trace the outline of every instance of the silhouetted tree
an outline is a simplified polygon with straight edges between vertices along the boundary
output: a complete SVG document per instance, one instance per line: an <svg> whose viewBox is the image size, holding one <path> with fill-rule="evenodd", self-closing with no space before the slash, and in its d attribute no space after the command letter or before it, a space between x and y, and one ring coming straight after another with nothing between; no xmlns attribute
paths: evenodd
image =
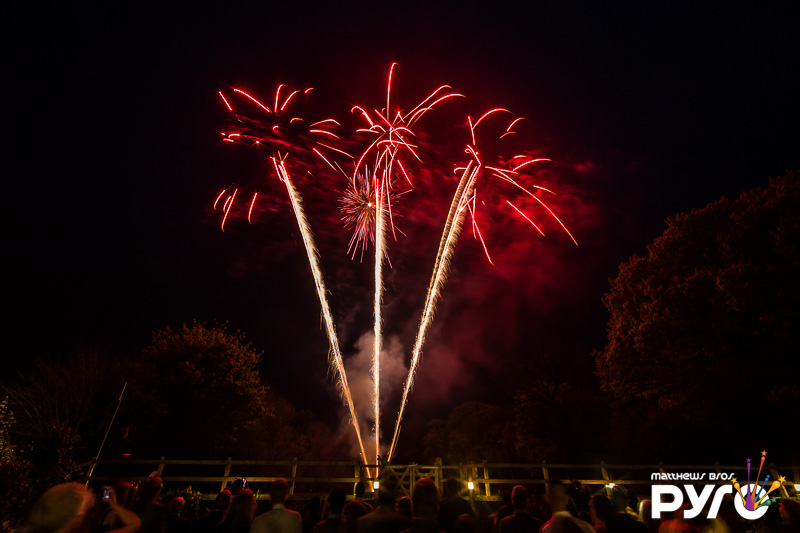
<svg viewBox="0 0 800 533"><path fill-rule="evenodd" d="M253 429L273 414L267 403L267 389L256 368L263 354L254 349L241 332L228 333L221 325L209 327L202 323L194 322L175 331L169 328L154 333L152 342L138 362L137 376L133 383L132 398L126 414L139 455L147 452L176 457L222 457L236 454L238 441L249 438Z"/></svg>
<svg viewBox="0 0 800 533"><path fill-rule="evenodd" d="M439 456L448 464L478 462L486 459L493 461L508 461L513 459L515 446L512 418L513 412L498 405L475 402L466 402L455 407L446 420L433 420L429 422L427 432L424 438L425 454L429 460Z"/></svg>
<svg viewBox="0 0 800 533"><path fill-rule="evenodd" d="M733 200L724 198L705 207L667 219L667 230L648 247L645 256L634 256L622 265L604 301L612 316L608 325L608 345L594 354L604 389L616 397L656 406L667 417L699 425L711 423L718 433L735 426L739 435L773 426L800 397L797 324L800 320L800 173L792 172Z"/></svg>
<svg viewBox="0 0 800 533"><path fill-rule="evenodd" d="M518 381L517 392L514 397L514 423L519 460L534 462L545 460L552 462L577 462L583 460L594 461L601 450L596 444L590 447L586 445L590 438L594 439L602 427L604 414L596 385L592 380L576 372L575 364L564 364L577 358L559 352L555 347L517 358L513 367L515 376Z"/></svg>
<svg viewBox="0 0 800 533"><path fill-rule="evenodd" d="M86 453L99 445L121 389L128 361L94 350L83 350L57 359L43 359L38 361L34 369L21 376L16 382L3 387L3 393L8 396L9 406L18 421L11 430L12 440L21 444L51 437L55 428L68 428L80 453Z"/></svg>

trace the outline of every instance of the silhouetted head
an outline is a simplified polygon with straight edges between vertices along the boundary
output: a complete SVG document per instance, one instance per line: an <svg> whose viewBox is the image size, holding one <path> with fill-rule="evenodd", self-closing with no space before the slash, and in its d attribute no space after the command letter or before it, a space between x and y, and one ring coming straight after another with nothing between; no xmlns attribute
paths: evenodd
<svg viewBox="0 0 800 533"><path fill-rule="evenodd" d="M625 488L619 485L616 485L610 490L612 506L615 512L623 512L627 509L629 501L629 497L628 492Z"/></svg>
<svg viewBox="0 0 800 533"><path fill-rule="evenodd" d="M227 519L231 521L231 530L248 527L252 524L256 507L255 497L250 489L244 489L234 496L227 514Z"/></svg>
<svg viewBox="0 0 800 533"><path fill-rule="evenodd" d="M475 518L468 514L462 514L457 518L453 527L453 533L477 533L478 530L477 525Z"/></svg>
<svg viewBox="0 0 800 533"><path fill-rule="evenodd" d="M439 507L440 499L438 488L431 478L421 478L415 485L412 496L414 517L419 518L436 519Z"/></svg>
<svg viewBox="0 0 800 533"><path fill-rule="evenodd" d="M133 486L129 483L124 481L116 483L113 487L117 504L125 508L129 507L133 500L134 494Z"/></svg>
<svg viewBox="0 0 800 533"><path fill-rule="evenodd" d="M362 499L365 492L365 484L361 481L360 481L356 483L355 488L354 494L356 499Z"/></svg>
<svg viewBox="0 0 800 533"><path fill-rule="evenodd" d="M397 479L393 474L389 473L382 478L379 485L378 496L378 501L380 505L389 506L394 506L396 498L396 492L398 483Z"/></svg>
<svg viewBox="0 0 800 533"><path fill-rule="evenodd" d="M796 501L784 498L780 499L780 505L779 509L781 518L784 522L789 524L796 528L800 525L800 504Z"/></svg>
<svg viewBox="0 0 800 533"><path fill-rule="evenodd" d="M77 531L81 526L86 514L94 503L94 495L81 484L69 483L55 486L51 488L41 496L32 509L27 521L29 533L53 533L58 532L69 533Z"/></svg>
<svg viewBox="0 0 800 533"><path fill-rule="evenodd" d="M229 490L225 489L219 493L216 497L213 507L213 509L218 510L223 512L227 511L231 503L232 496Z"/></svg>
<svg viewBox="0 0 800 533"><path fill-rule="evenodd" d="M600 495L596 495L591 498L592 509L596 518L600 521L607 523L614 513L613 506L610 500L606 496Z"/></svg>
<svg viewBox="0 0 800 533"><path fill-rule="evenodd" d="M179 496L174 498L170 501L168 509L170 513L180 514L184 508L185 502L184 498Z"/></svg>
<svg viewBox="0 0 800 533"><path fill-rule="evenodd" d="M445 486L447 493L447 497L451 498L455 497L459 495L461 491L461 485L460 481L450 476L445 482Z"/></svg>
<svg viewBox="0 0 800 533"><path fill-rule="evenodd" d="M354 532L357 520L361 517L367 514L367 509L364 503L358 500L354 500L345 505L342 511L342 523L340 526L339 531Z"/></svg>
<svg viewBox="0 0 800 533"><path fill-rule="evenodd" d="M286 500L288 493L289 489L288 484L285 479L280 478L271 483L270 489L270 498L273 504L274 505L279 504L283 504Z"/></svg>
<svg viewBox="0 0 800 533"><path fill-rule="evenodd" d="M413 516L412 501L408 496L404 496L399 499L397 506L398 513L399 513L405 516L410 519Z"/></svg>
<svg viewBox="0 0 800 533"><path fill-rule="evenodd" d="M332 514L342 514L342 512L346 502L346 494L344 489L337 487L332 490L329 494L327 500L329 511Z"/></svg>
<svg viewBox="0 0 800 533"><path fill-rule="evenodd" d="M321 501L320 497L315 495L309 500L308 509L309 517L314 518L318 518L320 514L321 508Z"/></svg>
<svg viewBox="0 0 800 533"><path fill-rule="evenodd" d="M512 501L515 511L525 511L527 507L528 497L527 491L523 485L518 485L513 488L512 493Z"/></svg>
<svg viewBox="0 0 800 533"><path fill-rule="evenodd" d="M157 476L152 476L142 482L139 489L139 501L152 502L156 500L162 490L163 484L161 478Z"/></svg>
<svg viewBox="0 0 800 533"><path fill-rule="evenodd" d="M230 490L233 497L246 487L246 480L242 478L237 478L231 483Z"/></svg>
<svg viewBox="0 0 800 533"><path fill-rule="evenodd" d="M551 507L553 513L566 510L568 500L567 489L560 480L549 480L546 486L546 498Z"/></svg>

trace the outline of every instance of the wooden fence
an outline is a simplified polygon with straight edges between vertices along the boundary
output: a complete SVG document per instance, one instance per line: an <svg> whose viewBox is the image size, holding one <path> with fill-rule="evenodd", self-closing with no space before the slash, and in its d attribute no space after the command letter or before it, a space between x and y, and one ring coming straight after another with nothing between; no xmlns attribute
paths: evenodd
<svg viewBox="0 0 800 533"><path fill-rule="evenodd" d="M409 464L403 465L365 465L357 462L331 461L273 461L223 460L179 460L162 458L151 460L108 460L90 461L79 466L86 472L94 473L83 481L95 484L115 482L119 480L140 481L154 474L162 478L166 488L183 488L190 486L203 493L203 499L212 499L234 479L245 478L259 498L263 498L269 482L282 478L289 482L290 494L294 499L308 499L316 495L324 498L333 487L363 482L368 492L374 489L381 476L391 473L397 478L401 494L410 496L417 481L425 476L431 478L441 490L446 479L452 477L461 480L473 500L496 501L501 500L500 490L509 490L515 485L543 485L550 479L560 479L566 482L575 481L600 488L646 486L663 483L688 484L726 484L730 480L708 480L711 473L733 475L742 480L746 479L744 465L731 466L709 465L654 465L586 464L561 464L487 463L444 465L439 459L432 465ZM776 481L781 474L787 478L780 489L783 496L793 495L800 484L800 469L796 466L777 466L770 464L763 471ZM684 473L707 474L701 481L661 480L656 478L668 473Z"/></svg>

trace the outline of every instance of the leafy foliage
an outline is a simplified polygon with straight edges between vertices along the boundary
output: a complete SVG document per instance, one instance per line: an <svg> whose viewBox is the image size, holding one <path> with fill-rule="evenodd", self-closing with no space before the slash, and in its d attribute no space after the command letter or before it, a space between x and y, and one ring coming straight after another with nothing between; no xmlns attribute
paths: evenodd
<svg viewBox="0 0 800 533"><path fill-rule="evenodd" d="M223 325L210 327L194 321L191 326L184 324L178 332L168 328L154 333L152 342L139 361L138 374L133 384L132 400L127 413L133 426L145 436L139 440L139 453L149 452L176 457L222 457L236 454L238 442L243 439L264 420L273 414L267 403L267 388L262 381L256 368L263 354L253 349L240 332L227 333Z"/></svg>
<svg viewBox="0 0 800 533"><path fill-rule="evenodd" d="M125 360L120 358L111 359L108 355L96 351L86 350L65 357L59 360L40 360L33 371L21 376L17 383L3 387L4 393L8 395L9 406L15 414L17 421L12 432L12 438L21 443L50 439L57 428L70 428L72 443L78 447L78 452L86 455L99 444L114 408L116 397L121 389L126 366Z"/></svg>
<svg viewBox="0 0 800 533"><path fill-rule="evenodd" d="M10 429L15 420L13 413L9 408L8 403L8 398L7 396L0 401L0 462L12 461L15 457L15 448L10 439Z"/></svg>
<svg viewBox="0 0 800 533"><path fill-rule="evenodd" d="M445 420L433 420L429 422L427 432L424 438L425 453L428 458L441 457L445 463L453 464L478 462L484 459L499 461L508 461L513 457L514 441L512 418L513 413L497 405L475 402L466 402L456 407Z"/></svg>
<svg viewBox="0 0 800 533"><path fill-rule="evenodd" d="M720 420L735 411L742 419L766 408L779 408L800 397L796 377L800 369L795 347L798 340L796 325L800 316L800 173L794 172L770 181L769 186L745 193L735 200L722 199L705 207L667 219L667 230L650 245L645 256L635 256L621 266L604 301L612 316L608 326L608 345L594 355L604 389L620 399L653 402L663 411L701 421ZM730 402L740 390L743 398L730 410Z"/></svg>
<svg viewBox="0 0 800 533"><path fill-rule="evenodd" d="M163 501L167 506L171 500L177 497L182 497L185 502L181 516L195 520L199 515L203 495L202 492L193 490L191 485L179 490L171 490L162 496Z"/></svg>

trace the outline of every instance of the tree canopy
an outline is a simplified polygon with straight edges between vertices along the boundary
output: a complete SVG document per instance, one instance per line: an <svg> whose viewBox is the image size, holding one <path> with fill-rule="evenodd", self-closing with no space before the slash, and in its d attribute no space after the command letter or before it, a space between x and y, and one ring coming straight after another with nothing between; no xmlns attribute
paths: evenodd
<svg viewBox="0 0 800 533"><path fill-rule="evenodd" d="M744 193L737 200L722 199L707 206L668 219L666 231L647 247L647 254L634 256L622 265L603 301L610 312L607 346L594 354L604 390L621 399L655 402L660 410L675 413L691 413L694 420L701 421L776 409L780 411L800 398L800 389L796 380L800 366L796 350L800 312L800 173L792 172L770 181L768 186Z"/></svg>
<svg viewBox="0 0 800 533"><path fill-rule="evenodd" d="M133 412L128 411L133 423L143 429L146 438L138 443L143 449L151 448L162 453L180 457L227 455L235 452L237 442L272 413L267 401L267 388L256 370L263 354L255 350L240 332L227 332L223 326L210 327L194 321L190 326L185 324L177 331L167 328L154 333L152 343L144 352L138 363L138 375L133 384Z"/></svg>

